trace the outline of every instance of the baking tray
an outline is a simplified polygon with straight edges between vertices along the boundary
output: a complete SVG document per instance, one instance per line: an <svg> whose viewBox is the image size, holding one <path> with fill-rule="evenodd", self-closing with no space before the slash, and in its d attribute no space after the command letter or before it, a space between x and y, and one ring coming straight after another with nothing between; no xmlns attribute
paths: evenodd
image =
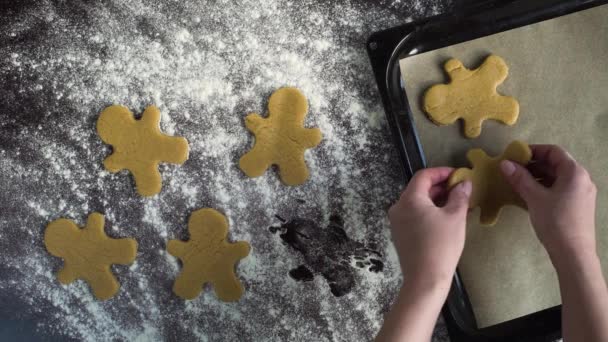
<svg viewBox="0 0 608 342"><path fill-rule="evenodd" d="M456 3L451 12L374 33L367 41L367 49L385 110L387 120L402 163L405 179L409 180L416 171L426 167L425 156L419 141L399 67L399 60L414 55L565 15L608 3L608 0L487 0ZM448 297L442 311L450 337L453 342L502 341L553 341L561 337L561 305L492 326L479 329L464 285L457 270Z"/></svg>

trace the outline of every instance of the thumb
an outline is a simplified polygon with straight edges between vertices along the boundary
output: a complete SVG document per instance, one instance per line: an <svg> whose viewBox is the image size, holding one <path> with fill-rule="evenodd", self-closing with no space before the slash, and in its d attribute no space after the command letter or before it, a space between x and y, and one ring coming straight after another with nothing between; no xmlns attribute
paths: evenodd
<svg viewBox="0 0 608 342"><path fill-rule="evenodd" d="M521 196L524 200L527 203L534 198L538 197L539 194L545 190L540 183L538 183L527 169L519 164L508 160L504 160L500 162L500 168L508 183L512 186L513 190Z"/></svg>
<svg viewBox="0 0 608 342"><path fill-rule="evenodd" d="M469 200L472 190L472 182L467 180L460 183L453 187L449 194L448 199L445 206L446 209L453 212L458 212L462 211L466 213L469 206Z"/></svg>

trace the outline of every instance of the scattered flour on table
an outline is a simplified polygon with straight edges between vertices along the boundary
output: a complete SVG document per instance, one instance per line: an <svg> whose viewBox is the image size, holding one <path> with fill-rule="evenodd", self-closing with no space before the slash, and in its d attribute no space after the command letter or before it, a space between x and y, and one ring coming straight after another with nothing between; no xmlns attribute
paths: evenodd
<svg viewBox="0 0 608 342"><path fill-rule="evenodd" d="M383 118L383 111L364 47L365 39L376 30L396 25L414 16L428 15L443 9L442 4L432 0L381 2L263 1L116 1L73 5L43 1L0 20L0 42L0 188L0 262L0 301L16 303L10 311L24 318L34 317L43 331L80 340L339 340L370 340L380 327L382 316L399 284L398 260L390 244L385 211L401 187L398 165ZM197 300L184 302L171 294L171 285L181 266L165 251L167 239L187 239L187 215L202 207L214 207L229 217L230 239L250 241L253 252L236 269L247 290L239 303L220 303L209 287ZM305 153L311 179L301 187L282 186L274 169L255 179L247 179L238 168L238 158L252 146L253 138L243 125L244 116L254 111L266 116L267 97L282 86L300 87L311 105L305 126L321 128L324 139L320 146ZM183 166L160 165L164 185L159 195L141 199L135 192L131 175L125 171L110 175L101 164L110 151L95 134L95 122L102 109L114 103L125 105L138 115L150 104L160 107L162 130L189 139L191 157ZM386 256L387 266L382 273L359 272L355 290L342 298L333 297L324 281L297 283L286 274L302 260L267 229L281 218L304 217L326 224L333 213L343 217L347 234L354 240L372 244ZM42 238L46 224L63 216L82 226L92 210L105 214L107 233L114 237L132 237L138 240L138 258L133 265L112 267L122 286L118 296L102 303L94 300L84 281L61 287L53 275L62 262L45 253Z"/></svg>

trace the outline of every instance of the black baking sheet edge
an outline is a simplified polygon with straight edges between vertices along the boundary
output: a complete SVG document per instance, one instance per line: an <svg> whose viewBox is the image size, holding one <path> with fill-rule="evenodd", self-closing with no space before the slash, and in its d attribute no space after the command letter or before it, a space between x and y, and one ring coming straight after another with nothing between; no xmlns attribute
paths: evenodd
<svg viewBox="0 0 608 342"><path fill-rule="evenodd" d="M399 61L408 47L416 46L420 48L413 55L553 18L608 3L608 0L572 0L568 1L544 0L495 0L491 1L481 1L461 7L455 7L451 12L409 23L372 34L367 43L367 49L385 110L387 120L402 163L405 179L409 180L416 171L426 167L426 161L417 135L408 101L403 86L399 69ZM553 341L561 336L561 305L489 327L478 329L466 291L457 272L442 312L452 342L511 341Z"/></svg>

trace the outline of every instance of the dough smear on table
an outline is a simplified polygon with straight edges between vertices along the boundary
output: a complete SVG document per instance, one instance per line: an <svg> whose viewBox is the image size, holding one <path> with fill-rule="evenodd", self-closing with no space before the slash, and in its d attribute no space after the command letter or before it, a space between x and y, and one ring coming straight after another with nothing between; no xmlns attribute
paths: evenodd
<svg viewBox="0 0 608 342"><path fill-rule="evenodd" d="M156 106L150 106L146 108L140 120L136 120L128 108L118 105L113 105L103 110L97 122L97 131L102 140L113 147L113 153L104 160L104 165L107 170L113 173L126 169L130 171L134 177L138 193L143 196L151 196L160 192L162 185L162 179L158 169L158 163L163 162L181 164L188 159L188 143L186 139L181 137L174 137L163 134L160 130L160 112Z"/></svg>
<svg viewBox="0 0 608 342"><path fill-rule="evenodd" d="M472 70L465 68L460 60L450 58L443 67L451 79L450 83L434 85L427 90L424 96L424 110L432 121L440 126L454 123L457 119L462 119L464 124L464 133L467 138L474 138L480 135L483 121L487 119L493 119L512 126L516 121L519 113L519 104L514 98L500 95L496 91L496 87L504 81L508 74L508 67L502 58L490 54L479 68Z"/></svg>
<svg viewBox="0 0 608 342"><path fill-rule="evenodd" d="M188 229L190 236L190 240L186 242L178 240L170 240L167 245L167 252L181 260L183 268L175 281L173 288L174 293L183 299L194 299L199 295L205 283L211 283L219 299L223 301L235 301L239 299L244 291L243 287L235 274L235 265L240 259L244 258L249 254L250 248L249 243L242 241L231 243L227 242L228 223L225 217L215 209L205 208L193 212L188 223Z"/></svg>
<svg viewBox="0 0 608 342"><path fill-rule="evenodd" d="M67 219L59 219L50 223L45 230L44 241L46 248L50 254L64 259L64 266L57 274L57 279L63 284L68 284L78 279L84 279L90 286L95 296L102 301L114 296L121 286L111 272L110 265L114 264L129 265L135 260L137 248L137 242L133 239L128 238L114 239L107 236L104 231L104 216L98 213L91 213L88 218L86 226L81 229L72 221Z"/></svg>
<svg viewBox="0 0 608 342"><path fill-rule="evenodd" d="M259 177L272 165L277 165L281 180L288 185L298 185L303 183L308 179L309 174L304 157L304 150L317 146L323 137L318 127L310 129L302 127L309 107L306 98L297 88L280 88L271 95L268 105L269 114L267 118L263 118L259 115L254 113L247 116L245 120L247 129L255 135L255 143L252 149L240 158L239 166L248 177Z"/></svg>
<svg viewBox="0 0 608 342"><path fill-rule="evenodd" d="M494 225L497 221L501 208L506 205L515 205L525 209L527 208L525 203L512 189L503 176L498 164L503 160L510 160L526 166L532 157L532 153L529 147L526 143L519 141L513 141L507 148L502 155L493 158L488 156L482 149L471 149L467 154L467 158L473 166L473 169L465 168L459 168L450 175L447 186L451 188L462 181L469 180L472 182L472 191L469 202L469 207L472 208L479 206L481 210L480 219L480 223L484 225Z"/></svg>

